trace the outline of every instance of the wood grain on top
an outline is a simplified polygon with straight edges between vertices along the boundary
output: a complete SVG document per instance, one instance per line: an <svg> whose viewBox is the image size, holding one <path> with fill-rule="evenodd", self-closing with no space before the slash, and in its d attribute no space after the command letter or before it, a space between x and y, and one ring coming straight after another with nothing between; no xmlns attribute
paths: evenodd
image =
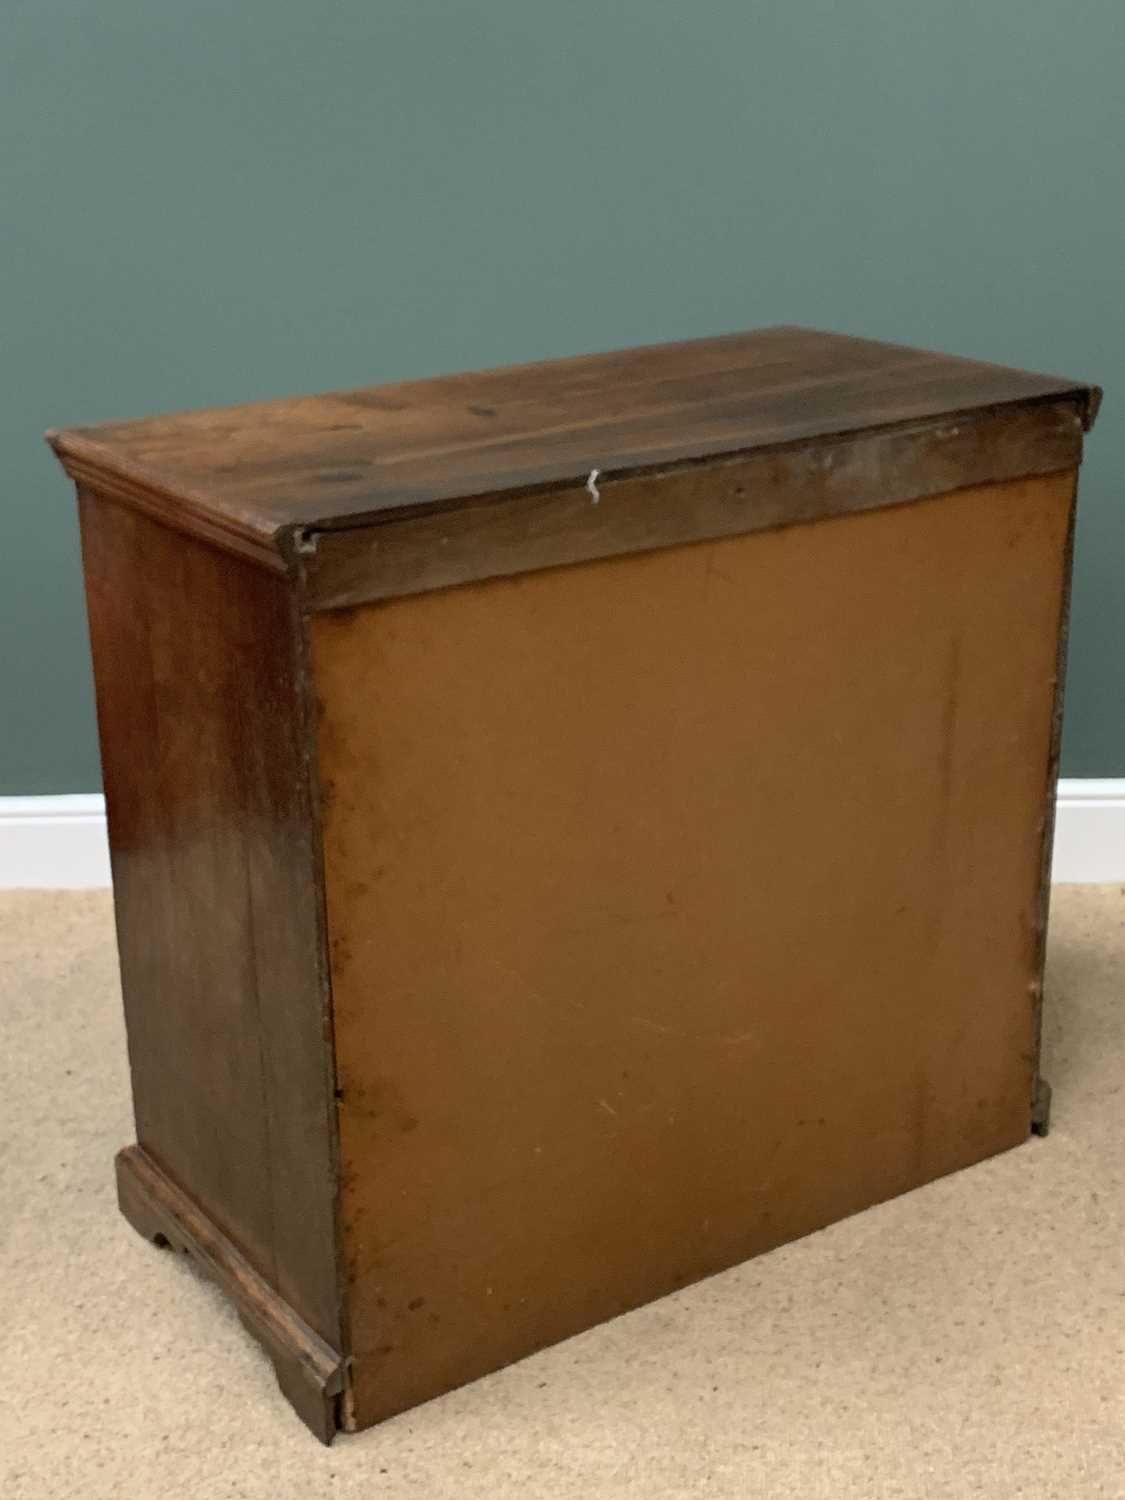
<svg viewBox="0 0 1125 1500"><path fill-rule="evenodd" d="M293 529L347 527L415 507L442 506L466 498L582 481L593 468L609 476L716 455L788 445L1003 406L1073 398L1088 426L1100 393L1082 383L902 347L788 326L686 342L369 388L51 432L48 438L73 478L156 511L175 512L178 523L249 551L274 548Z"/></svg>

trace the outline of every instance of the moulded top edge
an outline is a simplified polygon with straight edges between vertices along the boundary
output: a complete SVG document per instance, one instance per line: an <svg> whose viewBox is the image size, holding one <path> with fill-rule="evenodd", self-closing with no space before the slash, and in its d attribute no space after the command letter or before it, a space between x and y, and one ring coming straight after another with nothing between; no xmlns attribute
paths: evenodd
<svg viewBox="0 0 1125 1500"><path fill-rule="evenodd" d="M398 513L581 480L592 472L623 473L754 450L798 445L1011 406L1072 400L1087 431L1096 414L1101 392L1089 384L848 336L788 326L682 342L381 386L50 432L47 439L75 479L165 513L168 520L245 552L277 554L293 531L357 526Z"/></svg>

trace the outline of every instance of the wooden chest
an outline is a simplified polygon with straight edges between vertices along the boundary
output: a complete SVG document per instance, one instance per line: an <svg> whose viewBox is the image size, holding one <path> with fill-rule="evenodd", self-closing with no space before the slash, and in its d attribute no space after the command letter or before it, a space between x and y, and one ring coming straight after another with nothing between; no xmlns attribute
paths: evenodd
<svg viewBox="0 0 1125 1500"><path fill-rule="evenodd" d="M1076 471L1099 393L1084 384L786 326L678 345L50 434L78 489L138 1135L117 1159L121 1209L142 1233L199 1257L270 1352L286 1395L320 1437L370 1424L669 1290L1019 1142L1046 1121L1036 1055Z"/></svg>

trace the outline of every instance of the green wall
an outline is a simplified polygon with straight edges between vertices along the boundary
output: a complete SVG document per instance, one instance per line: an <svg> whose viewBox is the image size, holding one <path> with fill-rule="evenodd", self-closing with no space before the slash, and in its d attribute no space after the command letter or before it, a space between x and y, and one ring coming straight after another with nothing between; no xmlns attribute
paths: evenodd
<svg viewBox="0 0 1125 1500"><path fill-rule="evenodd" d="M1085 467L1063 772L1072 775L1125 775L1123 470L1125 466L1125 5L1112 0L434 0L5 0L0 3L0 445L4 491L0 560L0 793L88 790L98 785L97 757L72 493L39 436L45 427L357 384L790 321L924 345L1103 382L1109 392Z"/></svg>

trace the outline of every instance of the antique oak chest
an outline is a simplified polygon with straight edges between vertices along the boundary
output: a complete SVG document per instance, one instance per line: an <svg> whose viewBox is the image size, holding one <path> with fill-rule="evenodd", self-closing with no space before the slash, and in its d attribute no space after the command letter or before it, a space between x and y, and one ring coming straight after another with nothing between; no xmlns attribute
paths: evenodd
<svg viewBox="0 0 1125 1500"><path fill-rule="evenodd" d="M672 1289L1021 1141L1046 1122L1036 1057L1076 472L1099 393L1080 383L793 327L682 344L49 434L78 491L138 1141L118 1156L120 1207L141 1233L197 1256L271 1354L285 1394L320 1437L365 1426Z"/></svg>

